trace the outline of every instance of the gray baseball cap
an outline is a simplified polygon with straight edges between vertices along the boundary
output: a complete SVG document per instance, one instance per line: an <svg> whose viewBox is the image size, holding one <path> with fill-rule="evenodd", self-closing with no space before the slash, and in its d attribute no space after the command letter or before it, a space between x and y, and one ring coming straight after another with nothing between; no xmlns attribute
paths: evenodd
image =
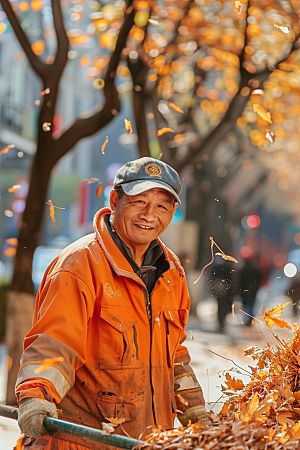
<svg viewBox="0 0 300 450"><path fill-rule="evenodd" d="M130 196L138 195L150 189L157 188L164 189L172 194L179 203L181 203L179 196L181 189L181 183L178 173L171 167L162 161L149 157L144 157L142 158L128 162L119 169L115 176L114 183L114 187L120 185L126 194Z"/></svg>

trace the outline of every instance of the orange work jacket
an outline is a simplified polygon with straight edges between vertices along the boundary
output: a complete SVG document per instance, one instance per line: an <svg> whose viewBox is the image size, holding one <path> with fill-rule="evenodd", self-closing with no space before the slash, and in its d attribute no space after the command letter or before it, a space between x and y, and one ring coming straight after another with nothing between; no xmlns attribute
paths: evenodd
<svg viewBox="0 0 300 450"><path fill-rule="evenodd" d="M186 348L182 344L186 337L185 328L188 318L190 303L184 271L175 255L159 240L170 267L157 281L151 295L152 323L150 327L145 304L149 299L149 294L143 280L136 274L111 237L105 225L104 216L111 213L110 208L102 208L94 218L94 233L80 239L63 250L47 269L37 294L32 330L25 337L24 348L16 388L18 400L28 397L44 398L57 404L59 418L101 429L103 422L116 423L115 434L127 433L135 439L152 430L146 428L157 424L172 429L176 412L204 403L201 389L189 364L190 357ZM30 441L29 449L64 448L61 440L75 443L65 447L69 449L89 448L104 449L103 445L60 434ZM62 355L65 360L38 374L34 372L46 358L54 358Z"/></svg>

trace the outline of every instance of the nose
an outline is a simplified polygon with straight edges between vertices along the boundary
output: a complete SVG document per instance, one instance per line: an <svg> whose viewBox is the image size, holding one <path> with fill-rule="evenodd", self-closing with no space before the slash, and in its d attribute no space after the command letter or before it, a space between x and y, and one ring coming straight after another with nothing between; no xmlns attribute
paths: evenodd
<svg viewBox="0 0 300 450"><path fill-rule="evenodd" d="M156 210L155 205L150 205L152 204L148 203L139 214L140 218L141 218L149 222L152 222L156 220Z"/></svg>

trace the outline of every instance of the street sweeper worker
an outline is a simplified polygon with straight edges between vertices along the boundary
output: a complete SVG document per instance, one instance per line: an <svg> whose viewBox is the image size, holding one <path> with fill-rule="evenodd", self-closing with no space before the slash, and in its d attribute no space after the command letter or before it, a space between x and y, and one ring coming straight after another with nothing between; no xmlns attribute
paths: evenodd
<svg viewBox="0 0 300 450"><path fill-rule="evenodd" d="M190 356L183 342L186 337L185 328L188 320L190 301L184 271L177 257L158 238L170 224L180 199L181 183L177 172L162 161L146 157L125 163L117 172L110 198L110 208L105 207L96 213L94 220L94 232L78 240L63 250L47 269L37 294L32 328L25 338L24 349L16 386L16 393L19 404L19 427L26 436L23 440L24 449L36 450L61 449L76 450L109 448L102 444L89 442L60 433L50 437L43 426L45 415L100 429L103 422L114 424L116 434L127 434L136 439L151 431L151 426L160 425L167 429L172 428L176 414L182 425L200 420L208 422L202 390L190 365ZM40 367L45 359L51 359L46 371Z"/></svg>

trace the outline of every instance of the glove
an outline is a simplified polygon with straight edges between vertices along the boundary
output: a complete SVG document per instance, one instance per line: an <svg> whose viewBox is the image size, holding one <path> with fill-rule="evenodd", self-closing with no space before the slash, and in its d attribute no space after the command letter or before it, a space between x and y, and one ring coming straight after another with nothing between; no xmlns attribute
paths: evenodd
<svg viewBox="0 0 300 450"><path fill-rule="evenodd" d="M42 437L48 433L43 424L45 417L48 415L55 418L58 418L58 416L55 404L46 400L38 398L26 398L21 401L18 414L18 422L21 432L30 437L38 438Z"/></svg>
<svg viewBox="0 0 300 450"><path fill-rule="evenodd" d="M211 425L212 423L208 418L206 415L206 410L204 405L198 405L191 408L187 409L183 411L183 414L178 414L177 417L181 424L186 427L187 426L189 421L193 423L195 423L201 420L201 422L207 425Z"/></svg>

